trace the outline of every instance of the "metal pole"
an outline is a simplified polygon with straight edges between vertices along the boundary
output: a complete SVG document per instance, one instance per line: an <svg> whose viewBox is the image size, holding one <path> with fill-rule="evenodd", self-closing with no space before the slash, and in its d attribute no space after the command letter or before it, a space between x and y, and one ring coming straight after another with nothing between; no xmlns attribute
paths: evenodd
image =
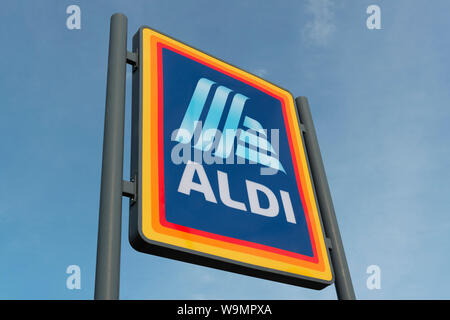
<svg viewBox="0 0 450 320"><path fill-rule="evenodd" d="M332 246L330 253L335 276L335 288L339 300L352 300L356 299L346 258L336 217L329 187L317 138L308 101L305 97L297 97L296 102L298 113L300 118L300 122L304 125L305 131L304 137L305 145L309 159L312 177L314 182L319 205L326 235L330 239Z"/></svg>
<svg viewBox="0 0 450 320"><path fill-rule="evenodd" d="M119 299L121 234L123 162L124 146L124 125L125 103L126 77L127 33L127 18L122 14L118 13L111 16L109 47L105 113L103 150L99 218L95 287L94 299L114 300Z"/></svg>

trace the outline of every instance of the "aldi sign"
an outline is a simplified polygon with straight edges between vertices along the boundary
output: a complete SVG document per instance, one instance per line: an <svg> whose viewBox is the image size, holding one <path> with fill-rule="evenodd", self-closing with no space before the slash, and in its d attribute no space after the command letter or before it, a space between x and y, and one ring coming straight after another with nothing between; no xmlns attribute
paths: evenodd
<svg viewBox="0 0 450 320"><path fill-rule="evenodd" d="M130 227L130 242L136 250L166 257L277 281L319 289L333 283L333 275L298 118L292 95L287 91L251 74L144 26L134 37L133 45L139 59L133 78L132 175L137 181L137 197L131 204Z"/></svg>

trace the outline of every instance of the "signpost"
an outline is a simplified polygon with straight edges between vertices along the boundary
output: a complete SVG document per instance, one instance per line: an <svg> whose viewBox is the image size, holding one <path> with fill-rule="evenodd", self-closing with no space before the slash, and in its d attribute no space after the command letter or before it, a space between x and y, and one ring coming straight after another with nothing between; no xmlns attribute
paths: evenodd
<svg viewBox="0 0 450 320"><path fill-rule="evenodd" d="M109 50L104 134L100 200L99 221L95 286L95 299L119 299L121 230L122 188L123 165L125 94L127 42L127 18L121 14L115 14L111 18Z"/></svg>
<svg viewBox="0 0 450 320"><path fill-rule="evenodd" d="M300 97L296 103L289 92L273 84L169 37L148 27L141 27L133 39L133 52L122 53L120 65L127 62L134 65L133 76L131 182L122 181L122 194L130 197L129 241L136 250L201 265L310 288L321 289L333 283L335 277L338 299L355 299L314 129L306 99ZM117 295L97 294L111 287L98 280L102 270L113 270L118 273L119 268L112 269L100 264L104 255L101 243L105 213L103 196L101 202L96 285L96 299L118 298L118 283L116 288ZM114 234L120 255L120 231ZM102 193L104 189L105 150L102 177ZM113 47L110 42L110 67ZM123 126L122 139L120 148L123 155ZM105 123L105 145L108 140Z"/></svg>

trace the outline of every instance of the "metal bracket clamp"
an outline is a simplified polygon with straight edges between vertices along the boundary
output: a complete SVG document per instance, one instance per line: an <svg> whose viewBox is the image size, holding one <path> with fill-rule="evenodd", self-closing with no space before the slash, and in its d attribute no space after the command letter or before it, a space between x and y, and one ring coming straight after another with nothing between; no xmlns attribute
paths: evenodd
<svg viewBox="0 0 450 320"><path fill-rule="evenodd" d="M131 202L135 202L136 198L136 187L135 178L132 178L131 181L122 180L122 195L129 198Z"/></svg>
<svg viewBox="0 0 450 320"><path fill-rule="evenodd" d="M299 122L299 127L300 131L305 132L306 132L306 129L304 125L300 123Z"/></svg>
<svg viewBox="0 0 450 320"><path fill-rule="evenodd" d="M325 244L327 248L331 250L332 248L332 242L330 238L326 237L325 240Z"/></svg>
<svg viewBox="0 0 450 320"><path fill-rule="evenodd" d="M134 71L138 66L138 57L137 53L133 52L127 51L126 58L126 63L132 65Z"/></svg>

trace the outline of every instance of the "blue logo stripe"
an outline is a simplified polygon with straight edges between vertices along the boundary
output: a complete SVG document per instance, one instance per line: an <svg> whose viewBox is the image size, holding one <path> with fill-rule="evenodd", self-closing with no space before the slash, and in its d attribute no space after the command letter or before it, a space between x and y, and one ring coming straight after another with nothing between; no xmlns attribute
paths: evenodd
<svg viewBox="0 0 450 320"><path fill-rule="evenodd" d="M258 148L261 148L270 152L276 154L275 150L273 149L271 145L267 140L266 130L264 130L261 124L257 121L247 116L244 119L244 126L253 131L258 132L259 137L251 132L246 131L243 138L246 138L247 135L249 135L248 139L248 143ZM245 141L242 138L241 141Z"/></svg>
<svg viewBox="0 0 450 320"><path fill-rule="evenodd" d="M234 139L239 122L243 111L244 105L248 97L241 94L236 94L233 98L229 113L223 129L223 133L220 141L216 150L215 155L223 158L227 158L230 154L232 150L233 146ZM232 140L230 141L231 136Z"/></svg>
<svg viewBox="0 0 450 320"><path fill-rule="evenodd" d="M273 148L269 142L265 139L258 136L248 131L241 131L239 138L239 140L245 143L245 142L259 149L263 149L269 151L274 154L276 154L275 150Z"/></svg>
<svg viewBox="0 0 450 320"><path fill-rule="evenodd" d="M185 143L189 143L192 137L195 127L195 126L198 121L209 93L211 87L215 82L209 80L205 78L201 78L198 82L188 107L185 115L175 139L178 142Z"/></svg>
<svg viewBox="0 0 450 320"><path fill-rule="evenodd" d="M244 119L244 121L243 125L248 128L257 131L258 133L266 138L267 138L266 132L262 126L259 122L247 116Z"/></svg>
<svg viewBox="0 0 450 320"><path fill-rule="evenodd" d="M211 148L213 140L215 135L229 94L231 90L223 86L219 86L216 91L212 101L211 106L206 118L202 131L202 135L194 147L200 150L207 151Z"/></svg>
<svg viewBox="0 0 450 320"><path fill-rule="evenodd" d="M279 161L275 158L266 154L255 151L257 150L250 149L238 144L237 147L236 151L236 155L242 158L247 159L252 162L261 164L283 172L284 173L286 173L283 167Z"/></svg>

